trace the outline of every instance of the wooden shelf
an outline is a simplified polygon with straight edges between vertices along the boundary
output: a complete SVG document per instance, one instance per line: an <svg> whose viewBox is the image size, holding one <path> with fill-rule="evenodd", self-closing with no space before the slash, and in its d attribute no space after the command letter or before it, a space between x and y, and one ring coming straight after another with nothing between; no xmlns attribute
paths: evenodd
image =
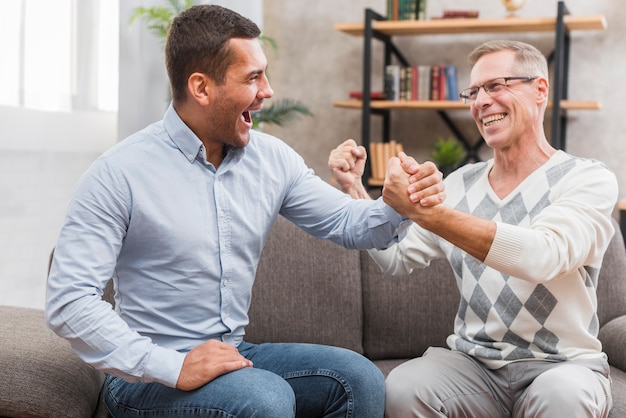
<svg viewBox="0 0 626 418"><path fill-rule="evenodd" d="M454 19L413 20L391 21L373 21L372 26L374 30L389 36L404 35L437 34L483 33L518 32L549 32L555 30L557 20L554 16L546 18L517 18L495 19L462 18ZM605 16L601 15L587 16L577 16L567 15L563 19L566 27L570 30L603 30L607 28L607 22ZM333 27L338 31L355 36L363 36L364 28L364 23L338 23Z"/></svg>
<svg viewBox="0 0 626 418"><path fill-rule="evenodd" d="M447 113L459 110L468 111L471 107L460 100L446 101L398 101L370 100L372 67L373 63L371 46L374 40L382 42L385 48L385 65L390 64L393 58L405 65L409 63L397 47L393 39L397 36L442 35L451 35L444 42L456 42L461 34L486 34L531 32L538 33L547 32L555 35L554 48L549 55L553 67L552 98L556 101L547 103L551 114L551 137L552 145L560 149L565 149L565 130L566 118L569 111L588 110L597 110L601 108L600 101L586 101L566 100L569 69L570 32L582 30L605 30L608 25L604 15L579 16L570 15L563 0L558 0L556 16L532 18L505 18L491 19L469 18L389 21L372 9L366 7L364 21L357 23L338 23L334 25L335 30L351 36L364 36L363 61L363 90L366 107L361 100L350 99L332 102L334 107L359 110L361 114L361 142L369 150L372 139L370 119L374 115L382 117L382 139L390 138L391 120L391 112L396 110L435 111L468 152L465 161L481 161L477 150L481 143L474 143L470 138L466 138L453 122ZM370 186L381 186L383 179L371 178L367 164L364 179Z"/></svg>
<svg viewBox="0 0 626 418"><path fill-rule="evenodd" d="M371 109L393 110L468 110L471 106L460 101L397 101L374 100L370 102ZM562 110L600 110L601 104L596 101L582 101L562 100L560 103ZM362 101L358 100L348 100L346 101L336 101L332 103L334 107L353 109L362 109ZM548 102L548 107L552 108L552 103Z"/></svg>

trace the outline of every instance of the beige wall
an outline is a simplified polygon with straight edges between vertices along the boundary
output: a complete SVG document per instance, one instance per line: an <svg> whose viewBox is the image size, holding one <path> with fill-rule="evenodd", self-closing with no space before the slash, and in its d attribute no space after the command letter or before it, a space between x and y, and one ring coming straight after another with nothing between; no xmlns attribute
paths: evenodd
<svg viewBox="0 0 626 418"><path fill-rule="evenodd" d="M294 98L305 102L316 116L303 119L283 128L267 127L267 131L279 136L301 153L312 168L324 179L330 179L326 163L329 150L350 136L360 142L360 111L334 108L331 102L346 99L349 91L361 89L362 40L333 30L334 23L362 22L365 7L370 7L381 13L385 10L386 0L319 0L315 2L303 2L288 0L264 0L264 33L277 41L279 48L277 57L268 52L270 81L277 97ZM626 94L624 39L626 35L626 8L617 0L567 0L566 5L573 15L606 15L608 29L604 31L577 31L572 33L569 97L573 100L598 100L603 104L600 111L569 111L568 116L566 151L579 156L600 159L615 171L620 185L620 197L626 197L626 119L623 105ZM515 39L535 44L545 53L550 52L555 34L548 32L493 35L451 35L396 38L404 54L415 64L451 63L459 67L459 86L465 86L469 78L465 57L470 50L481 42L495 37ZM421 160L427 158L432 144L438 136L452 135L435 113L426 111L398 111L393 114L392 137L404 144L406 149ZM557 7L557 0L528 0L519 14L524 17L555 16ZM504 17L506 9L496 0L474 0L471 7L479 10L482 18ZM470 8L465 0L429 0L427 16L439 16L444 8L457 9ZM478 136L477 130L466 111L454 111L449 115L460 124L464 133L472 139ZM379 122L374 122L372 140L380 139ZM374 78L373 88L381 89L380 76ZM380 57L374 67L381 68Z"/></svg>

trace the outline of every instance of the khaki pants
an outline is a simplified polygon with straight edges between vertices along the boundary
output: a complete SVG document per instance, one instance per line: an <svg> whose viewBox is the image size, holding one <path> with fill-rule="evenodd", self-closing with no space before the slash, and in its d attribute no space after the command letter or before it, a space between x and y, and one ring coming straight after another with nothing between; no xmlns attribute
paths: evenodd
<svg viewBox="0 0 626 418"><path fill-rule="evenodd" d="M430 347L423 356L401 364L390 373L386 381L386 418L431 417L468 417L483 418L512 417L553 418L557 417L576 418L607 417L612 403L608 362L601 359L560 362L536 361L519 361L495 370L489 369L468 355L443 348Z"/></svg>

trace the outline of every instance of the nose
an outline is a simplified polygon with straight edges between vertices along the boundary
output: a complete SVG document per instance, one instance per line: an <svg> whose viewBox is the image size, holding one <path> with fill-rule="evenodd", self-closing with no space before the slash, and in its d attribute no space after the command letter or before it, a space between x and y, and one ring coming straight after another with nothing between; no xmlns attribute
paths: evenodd
<svg viewBox="0 0 626 418"><path fill-rule="evenodd" d="M272 97L274 93L267 78L265 74L263 74L263 82L260 89L259 90L259 95L263 98L270 98Z"/></svg>
<svg viewBox="0 0 626 418"><path fill-rule="evenodd" d="M480 107L487 103L491 100L491 98L490 94L486 91L484 87L479 87L477 92L476 97L472 104L472 105Z"/></svg>

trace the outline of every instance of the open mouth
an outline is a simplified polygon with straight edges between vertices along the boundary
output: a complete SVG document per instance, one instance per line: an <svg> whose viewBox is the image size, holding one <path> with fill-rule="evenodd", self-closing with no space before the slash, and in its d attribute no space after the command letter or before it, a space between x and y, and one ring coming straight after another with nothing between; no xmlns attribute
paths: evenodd
<svg viewBox="0 0 626 418"><path fill-rule="evenodd" d="M243 118L246 123L251 123L252 121L250 111L246 111L242 113Z"/></svg>
<svg viewBox="0 0 626 418"><path fill-rule="evenodd" d="M499 114L491 115L482 119L483 126L487 127L492 125L502 120L507 117L508 113L501 113Z"/></svg>

